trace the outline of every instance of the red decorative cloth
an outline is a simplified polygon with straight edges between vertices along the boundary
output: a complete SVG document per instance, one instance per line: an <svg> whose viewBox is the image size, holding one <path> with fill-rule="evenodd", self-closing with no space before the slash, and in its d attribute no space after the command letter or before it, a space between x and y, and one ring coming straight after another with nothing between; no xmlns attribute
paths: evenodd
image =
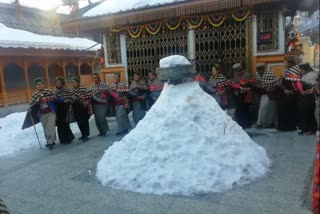
<svg viewBox="0 0 320 214"><path fill-rule="evenodd" d="M313 213L316 214L320 214L320 131L318 131L317 134L317 145L315 161L314 179L313 183L312 200L313 200L312 203Z"/></svg>

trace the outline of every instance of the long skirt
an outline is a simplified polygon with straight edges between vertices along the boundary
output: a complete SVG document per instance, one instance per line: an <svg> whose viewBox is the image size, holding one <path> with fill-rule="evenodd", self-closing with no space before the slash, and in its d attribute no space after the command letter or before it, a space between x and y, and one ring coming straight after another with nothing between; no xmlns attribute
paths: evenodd
<svg viewBox="0 0 320 214"><path fill-rule="evenodd" d="M56 138L56 133L55 129L56 125L56 114L53 112L49 112L51 113L44 114L40 114L40 120L43 127L47 143L48 144L52 144L55 142Z"/></svg>
<svg viewBox="0 0 320 214"><path fill-rule="evenodd" d="M317 125L315 116L314 112L316 107L315 98L313 94L308 95L302 96L301 96L299 104L300 126L301 130L304 132L315 132L317 128Z"/></svg>
<svg viewBox="0 0 320 214"><path fill-rule="evenodd" d="M251 127L253 123L250 112L250 104L244 102L243 98L241 97L239 97L237 98L236 111L235 115L236 121L243 129Z"/></svg>
<svg viewBox="0 0 320 214"><path fill-rule="evenodd" d="M143 107L141 102L133 102L133 119L135 124L137 125L140 120L144 118L143 117L145 116L145 111Z"/></svg>
<svg viewBox="0 0 320 214"><path fill-rule="evenodd" d="M118 134L120 132L126 131L130 129L131 129L131 125L129 120L128 115L124 106L122 105L118 106L115 106L116 114L117 125L118 131L117 130Z"/></svg>
<svg viewBox="0 0 320 214"><path fill-rule="evenodd" d="M89 124L89 120L90 116L89 115L88 108L84 107L81 103L76 103L73 105L74 109L74 117L76 121L82 135L82 137L88 137L90 134Z"/></svg>
<svg viewBox="0 0 320 214"><path fill-rule="evenodd" d="M260 126L271 126L276 124L277 118L277 105L276 101L273 101L269 99L268 95L262 95L260 101L260 105L258 115L257 125Z"/></svg>
<svg viewBox="0 0 320 214"><path fill-rule="evenodd" d="M108 123L106 118L107 116L107 108L106 104L93 104L93 109L96 125L98 129L100 134L105 134L109 129Z"/></svg>
<svg viewBox="0 0 320 214"><path fill-rule="evenodd" d="M57 105L57 109L56 116L57 117L56 122L59 140L61 141L59 142L63 144L70 143L74 138L74 136L72 132L68 121L67 120L67 116L69 109L69 107L72 107L68 104L62 103Z"/></svg>
<svg viewBox="0 0 320 214"><path fill-rule="evenodd" d="M297 95L282 95L278 102L277 101L278 120L277 127L279 131L293 131L297 130L298 122L299 122L298 117L299 112L298 111L298 99Z"/></svg>

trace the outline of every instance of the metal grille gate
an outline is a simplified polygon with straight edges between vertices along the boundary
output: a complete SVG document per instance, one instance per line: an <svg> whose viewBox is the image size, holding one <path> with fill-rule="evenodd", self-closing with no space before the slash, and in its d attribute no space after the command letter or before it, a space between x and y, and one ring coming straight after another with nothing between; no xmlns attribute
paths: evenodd
<svg viewBox="0 0 320 214"><path fill-rule="evenodd" d="M147 76L148 71L152 70L157 68L159 64L159 60L164 57L169 56L175 54L183 55L187 57L188 53L188 47L187 31L178 30L174 31L169 31L155 35L148 35L134 39L135 38L127 38L127 53L128 71L128 75L131 80L135 71L140 71L143 76Z"/></svg>
<svg viewBox="0 0 320 214"><path fill-rule="evenodd" d="M211 77L211 72L213 64L220 62L224 65L224 69L227 74L231 75L231 68L234 63L242 62L246 62L246 56L247 52L246 43L246 22L238 22L232 19L227 19L221 26L217 27L208 26L206 29L200 28L195 31L196 60L197 70L201 73L207 78Z"/></svg>

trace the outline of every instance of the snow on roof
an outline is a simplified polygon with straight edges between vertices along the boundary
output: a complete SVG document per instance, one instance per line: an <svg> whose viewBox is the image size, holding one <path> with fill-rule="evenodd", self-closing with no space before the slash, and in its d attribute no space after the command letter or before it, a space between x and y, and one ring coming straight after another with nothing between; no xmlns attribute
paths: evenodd
<svg viewBox="0 0 320 214"><path fill-rule="evenodd" d="M178 2L187 1L185 0L129 0L131 1L125 0L106 0L97 6L86 12L83 16L86 17L91 17L113 13L124 11L149 7L168 4Z"/></svg>
<svg viewBox="0 0 320 214"><path fill-rule="evenodd" d="M97 43L88 39L80 38L76 38L60 37L44 35L35 34L31 32L6 27L4 24L0 23L0 47L5 48L26 48L47 49L51 49L58 50L56 49L69 50L87 50L89 47L91 51L95 51L101 48L101 45L96 45Z"/></svg>

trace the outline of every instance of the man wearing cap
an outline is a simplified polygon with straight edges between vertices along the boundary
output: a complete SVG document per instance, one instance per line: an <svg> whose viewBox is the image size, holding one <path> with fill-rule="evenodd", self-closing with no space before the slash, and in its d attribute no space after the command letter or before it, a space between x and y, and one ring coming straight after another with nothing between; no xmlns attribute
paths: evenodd
<svg viewBox="0 0 320 214"><path fill-rule="evenodd" d="M318 74L314 72L309 63L302 63L304 64L299 64L299 65L302 75L301 81L303 85L303 90L301 93L299 104L300 123L300 127L301 131L300 130L299 134L303 135L308 135L315 134L315 133L317 129L317 124L314 112L315 112L316 107L315 90L314 86L315 86L317 82Z"/></svg>
<svg viewBox="0 0 320 214"><path fill-rule="evenodd" d="M129 94L131 97L132 104L133 110L133 119L135 124L137 125L140 120L145 116L145 109L146 111L145 104L145 97L147 88L148 88L146 83L142 80L142 76L140 72L136 71L135 73L134 71L134 80L131 84L129 88L130 89Z"/></svg>
<svg viewBox="0 0 320 214"><path fill-rule="evenodd" d="M72 97L71 91L69 89L65 84L65 82L64 78L59 76L55 79L56 88L54 92L55 95L57 100L56 104L57 106L56 115L57 119L56 122L58 134L59 139L61 144L67 144L71 143L74 139L74 136L71 130L69 123L71 123L73 119L74 118L71 118L72 111L72 107L71 103Z"/></svg>
<svg viewBox="0 0 320 214"><path fill-rule="evenodd" d="M79 128L82 135L78 140L87 141L90 134L89 123L89 119L92 114L92 108L90 100L92 96L91 92L84 87L80 86L80 82L79 78L75 77L72 80L73 88L71 92L72 93L73 101L73 105L74 117L77 123Z"/></svg>
<svg viewBox="0 0 320 214"><path fill-rule="evenodd" d="M276 112L277 105L277 101L276 103L277 96L280 92L279 93L280 80L276 78L272 71L268 70L266 70L266 65L263 63L258 63L256 66L256 80L260 87L264 90L262 94L261 95L258 115L257 124L257 128L268 128L275 127L277 120L277 110Z"/></svg>
<svg viewBox="0 0 320 214"><path fill-rule="evenodd" d="M106 118L107 116L107 97L109 88L106 83L101 81L98 73L93 75L93 80L94 82L90 90L93 96L92 99L93 113L94 113L96 125L99 131L99 135L97 136L106 136L109 129L108 123Z"/></svg>
<svg viewBox="0 0 320 214"><path fill-rule="evenodd" d="M129 101L127 97L127 93L129 92L129 88L128 88L126 83L120 81L120 74L121 73L118 72L114 73L114 82L111 87L111 91L109 93L112 97L114 100L115 107L115 111L117 123L117 127L118 129L116 135L118 135L127 134L131 128L131 125L128 116L127 110L125 110L129 108Z"/></svg>
<svg viewBox="0 0 320 214"><path fill-rule="evenodd" d="M164 83L163 81L157 78L157 75L155 70L150 70L148 73L149 80L148 81L148 89L147 102L148 108L149 110L156 101L159 97L163 89Z"/></svg>
<svg viewBox="0 0 320 214"><path fill-rule="evenodd" d="M31 108L38 106L39 110L38 109L41 124L42 124L44 131L47 143L46 146L47 147L51 150L52 150L55 143L56 137L56 133L55 129L56 123L56 112L55 114L56 107L54 102L52 101L55 101L55 96L53 92L48 89L44 89L44 82L42 78L37 78L35 81L37 91L33 93L32 98L30 105L30 109Z"/></svg>

